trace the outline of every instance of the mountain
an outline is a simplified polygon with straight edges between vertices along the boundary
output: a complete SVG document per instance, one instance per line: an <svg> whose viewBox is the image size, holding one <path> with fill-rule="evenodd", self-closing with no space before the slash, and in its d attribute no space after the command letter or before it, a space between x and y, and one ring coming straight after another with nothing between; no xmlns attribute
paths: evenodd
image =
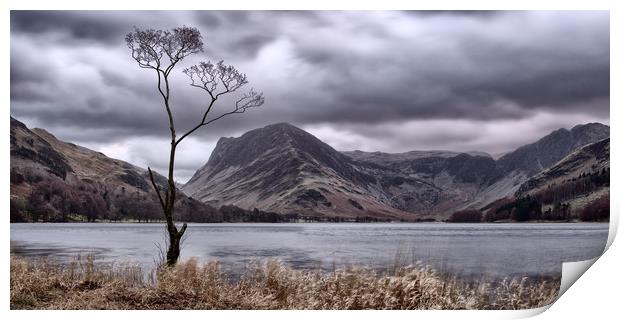
<svg viewBox="0 0 620 320"><path fill-rule="evenodd" d="M521 184L514 196L503 197L482 208L486 221L506 220L510 218L518 220L554 220L609 221L610 186L609 145L610 139L606 138L597 142L586 145L577 149L552 166L531 177Z"/></svg>
<svg viewBox="0 0 620 320"><path fill-rule="evenodd" d="M11 221L28 220L65 221L78 216L86 217L90 220L98 218L113 219L142 219L146 220L159 219L161 212L146 170L120 160L110 158L101 153L70 143L62 141L43 129L29 129L21 122L11 117L10 122L10 167ZM191 218L201 215L205 218L215 214L215 209L180 194L177 209L180 217ZM155 173L156 182L163 188L167 185L164 177Z"/></svg>
<svg viewBox="0 0 620 320"><path fill-rule="evenodd" d="M464 153L443 154L439 156L435 153L425 157L410 159L400 159L400 154L389 161L382 159L378 161L369 160L357 163L357 168L361 171L378 178L379 183L370 187L373 194L389 205L408 212L414 212L422 218L427 219L442 219L447 217L451 210L474 200L481 190L497 181L501 177L494 160L488 156L481 156Z"/></svg>
<svg viewBox="0 0 620 320"><path fill-rule="evenodd" d="M598 123L591 123L582 125L578 125L569 130L563 128L556 130L533 143L520 147L513 151L505 154L496 161L497 168L501 173L501 177L494 183L479 191L475 199L467 203L459 209L466 207L483 207L500 198L514 195L523 183L536 174L552 166L574 151L585 145L609 138L609 126Z"/></svg>
<svg viewBox="0 0 620 320"><path fill-rule="evenodd" d="M591 123L583 125L577 125L570 130L564 129L559 129L544 137L534 143L523 146L499 158L497 162L499 167L505 172L520 171L530 177L553 165L575 150L585 145L596 142L609 137L610 131L608 126L598 123Z"/></svg>
<svg viewBox="0 0 620 320"><path fill-rule="evenodd" d="M557 130L537 141L508 153L496 160L489 155L479 152L462 153L447 151L414 151L396 154L357 151L339 152L310 134L290 124L279 123L250 131L237 138L220 138L209 159L182 188L185 193L201 201L215 206L231 204L244 208L256 208L282 213L302 213L307 215L352 217L363 216L411 220L424 219L444 220L453 211L471 207L480 208L500 198L513 195L526 180L556 163L580 147L609 137L609 127L601 124L578 125L570 130L563 129Z"/></svg>
<svg viewBox="0 0 620 320"><path fill-rule="evenodd" d="M21 169L34 171L46 177L54 176L70 183L78 181L105 182L106 186L115 189L122 187L131 192L140 191L146 192L151 189L150 183L145 177L145 170L132 165L126 162L109 158L102 153L56 139L53 135L42 129L35 128L31 130L17 120L11 117L11 169L13 173Z"/></svg>
<svg viewBox="0 0 620 320"><path fill-rule="evenodd" d="M610 167L610 139L608 138L580 148L570 154L550 168L543 171L532 177L520 186L517 195L531 194L545 189L551 186L560 184L565 180L571 180L594 172L607 171Z"/></svg>
<svg viewBox="0 0 620 320"><path fill-rule="evenodd" d="M286 123L279 123L250 131L237 138L220 138L208 161L182 188L183 192L199 200L215 206L231 204L244 208L254 208L283 213L295 212L307 215L334 216L334 212L343 217L371 216L380 218L403 219L411 218L412 215L383 203L375 197L368 196L369 186L378 183L376 178L358 169L350 158L344 155L305 131Z"/></svg>
<svg viewBox="0 0 620 320"><path fill-rule="evenodd" d="M601 124L578 125L570 130L559 129L535 142L508 153L496 160L482 152L416 151L395 154L363 151L339 152L312 135L290 124L279 123L250 131L237 138L221 138L208 160L180 190L175 212L179 221L211 222L232 221L289 221L303 217L396 220L446 220L454 211L472 208L482 208L503 198L533 196L550 206L560 203L580 209L609 190L609 127ZM43 129L30 129L12 117L10 138L11 146L11 221L69 221L78 219L128 219L151 220L160 218L160 209L146 170L123 161L110 158L101 153L58 139ZM155 173L157 183L166 188L165 178Z"/></svg>
<svg viewBox="0 0 620 320"><path fill-rule="evenodd" d="M610 190L609 186L610 178L610 139L608 138L595 143L589 144L578 149L551 167L532 177L522 184L516 194L517 197L532 196L540 200L543 205L551 206L558 203L569 205L573 212L578 212L586 205L602 197L609 196Z"/></svg>
<svg viewBox="0 0 620 320"><path fill-rule="evenodd" d="M356 150L354 151L342 151L343 154L357 161L364 162L369 162L384 166L389 166L393 164L420 159L437 157L438 158L450 158L458 155L462 153L442 150L418 151L412 151L401 153L369 152ZM473 151L464 153L473 156L491 157L489 154L482 152Z"/></svg>

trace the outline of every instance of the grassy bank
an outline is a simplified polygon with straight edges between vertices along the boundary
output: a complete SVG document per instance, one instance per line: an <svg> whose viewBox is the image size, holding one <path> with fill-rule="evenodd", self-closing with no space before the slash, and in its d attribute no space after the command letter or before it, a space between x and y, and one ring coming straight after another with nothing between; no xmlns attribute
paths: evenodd
<svg viewBox="0 0 620 320"><path fill-rule="evenodd" d="M10 272L10 309L519 309L540 307L549 304L557 297L560 281L540 282L519 279L495 283L485 282L470 284L439 274L430 268L418 265L399 268L389 275L379 275L368 269L350 268L327 273L323 272L293 270L276 261L249 264L244 275L237 281L228 281L217 262L200 264L193 260L182 263L173 268L163 268L153 271L147 279L138 265L101 265L93 263L92 259L80 259L68 264L59 264L49 260L12 257Z"/></svg>

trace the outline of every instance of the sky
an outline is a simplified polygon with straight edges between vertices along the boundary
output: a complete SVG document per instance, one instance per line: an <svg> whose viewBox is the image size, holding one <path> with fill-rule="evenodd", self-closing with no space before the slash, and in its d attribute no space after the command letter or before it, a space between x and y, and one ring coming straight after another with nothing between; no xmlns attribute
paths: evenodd
<svg viewBox="0 0 620 320"><path fill-rule="evenodd" d="M225 61L247 75L249 82L245 88L264 92L265 105L218 121L182 142L177 153L176 179L184 183L207 161L219 137L238 136L250 130L279 122L288 122L311 133L338 150L400 152L423 150L483 151L495 156L532 142L554 130L591 122L609 123L610 65L609 12L601 11L211 11L12 11L10 60L11 115L31 127L42 127L63 140L73 142L143 167L149 166L166 173L169 138L167 117L157 89L155 72L138 68L123 37L134 28L170 29L182 25L199 28L206 50L187 58L171 74L171 105L179 133L197 124L209 98L192 86L182 70L201 61ZM231 110L234 96L215 105L213 116Z"/></svg>

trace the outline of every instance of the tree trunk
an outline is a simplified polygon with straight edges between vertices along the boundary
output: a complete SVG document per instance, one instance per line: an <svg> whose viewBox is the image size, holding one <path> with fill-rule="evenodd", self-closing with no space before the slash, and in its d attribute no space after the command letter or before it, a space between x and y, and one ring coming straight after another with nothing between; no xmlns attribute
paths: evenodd
<svg viewBox="0 0 620 320"><path fill-rule="evenodd" d="M167 261L166 262L168 266L172 266L175 265L179 258L180 254L180 237L177 235L173 234L169 234L169 245L166 257Z"/></svg>
<svg viewBox="0 0 620 320"><path fill-rule="evenodd" d="M180 254L180 243L185 231L188 225L184 223L179 231L174 224L168 225L169 244L166 256L166 264L169 266L174 266L177 262L179 258Z"/></svg>
<svg viewBox="0 0 620 320"><path fill-rule="evenodd" d="M180 254L180 243L185 231L188 225L185 222L179 231L176 226L173 219L174 202L174 198L175 197L171 196L167 198L164 213L166 220L168 235L169 244L166 256L166 264L169 266L174 266L177 262L179 258ZM169 196L173 194L172 192L169 192Z"/></svg>

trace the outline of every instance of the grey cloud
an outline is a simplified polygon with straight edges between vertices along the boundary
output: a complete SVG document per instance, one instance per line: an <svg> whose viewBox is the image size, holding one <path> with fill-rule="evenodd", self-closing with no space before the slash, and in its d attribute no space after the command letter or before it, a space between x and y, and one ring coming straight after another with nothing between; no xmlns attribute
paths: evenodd
<svg viewBox="0 0 620 320"><path fill-rule="evenodd" d="M416 16L430 16L443 15L452 16L475 17L477 18L482 17L490 17L496 15L502 14L502 11L490 10L459 10L455 11L445 10L411 10L403 12Z"/></svg>
<svg viewBox="0 0 620 320"><path fill-rule="evenodd" d="M90 39L107 42L118 42L117 36L119 32L124 31L122 26L111 21L111 15L105 18L97 15L95 12L74 12L69 14L65 11L23 11L20 10L11 12L11 32L23 32L33 34L39 34L54 31L67 33L69 37L80 40Z"/></svg>
<svg viewBox="0 0 620 320"><path fill-rule="evenodd" d="M607 100L609 96L609 61L608 16L603 14L600 21L590 20L593 25L588 33L581 30L584 25L572 25L560 17L552 17L553 23L558 24L542 30L546 35L529 38L519 35L523 27L513 19L513 28L502 37L480 27L491 29L502 21L503 15L492 16L495 22L475 25L465 24L471 33L454 32L458 27L436 33L437 41L448 43L445 49L453 51L426 50L415 42L419 39L411 38L411 43L385 42L395 50L377 55L359 56L356 51L343 50L329 46L298 45L299 55L318 67L328 66L338 77L328 78L323 87L325 91L331 89L341 103L339 110L330 109L337 114L323 113L326 118L338 118L348 110L357 110L350 117L375 121L398 119L402 117L487 119L528 116L528 110L544 108L560 112L593 101ZM520 107L508 113L500 108L487 108L501 101L508 101ZM598 114L608 114L608 104L597 104ZM570 41L558 41L553 37L560 37L566 34L574 35ZM516 13L522 16L523 23L529 23L529 13ZM585 43L595 46L578 49L579 43ZM395 66L395 70L382 72Z"/></svg>
<svg viewBox="0 0 620 320"><path fill-rule="evenodd" d="M228 47L231 51L249 57L253 56L267 43L275 40L275 37L268 35L247 35L238 40L231 43Z"/></svg>
<svg viewBox="0 0 620 320"><path fill-rule="evenodd" d="M502 149L501 141L483 142L479 136L461 129L438 131L435 137L421 137L422 145L389 128L409 121L438 120L520 123L544 114L558 114L567 126L577 120L609 119L609 12L449 11L414 12L319 11L11 11L11 114L58 132L59 137L78 142L113 143L129 136L166 138L168 132L160 98L155 91L155 75L133 64L123 38L134 26L164 28L185 25L198 27L205 38L206 53L188 59L179 69L202 60L224 60L248 74L250 85L265 93L267 103L260 109L218 122L198 134L201 139L211 142L221 136L230 136L271 123L286 121L302 127L325 125L348 128L361 138L396 141L398 150L435 144L456 145L466 140L485 148ZM191 127L203 110L206 97L189 85L178 69L173 79L173 104L176 120L182 132ZM230 102L222 101L216 111L221 112L230 107ZM537 126L558 125L562 123L539 120ZM531 139L541 132L531 132Z"/></svg>
<svg viewBox="0 0 620 320"><path fill-rule="evenodd" d="M107 86L112 87L126 88L130 86L131 85L128 80L121 75L112 71L103 69L104 70L99 70L99 72L104 84Z"/></svg>
<svg viewBox="0 0 620 320"><path fill-rule="evenodd" d="M83 44L114 46L124 43L124 37L120 36L126 34L135 26L143 28L159 24L161 28L171 28L183 24L190 13L178 11L172 14L165 11L106 11L88 10L84 11L78 10L67 11L53 10L38 11L24 10L12 10L11 15L11 33L25 33L34 38L48 36L52 34L62 35L58 40L59 44L72 45L85 45Z"/></svg>

